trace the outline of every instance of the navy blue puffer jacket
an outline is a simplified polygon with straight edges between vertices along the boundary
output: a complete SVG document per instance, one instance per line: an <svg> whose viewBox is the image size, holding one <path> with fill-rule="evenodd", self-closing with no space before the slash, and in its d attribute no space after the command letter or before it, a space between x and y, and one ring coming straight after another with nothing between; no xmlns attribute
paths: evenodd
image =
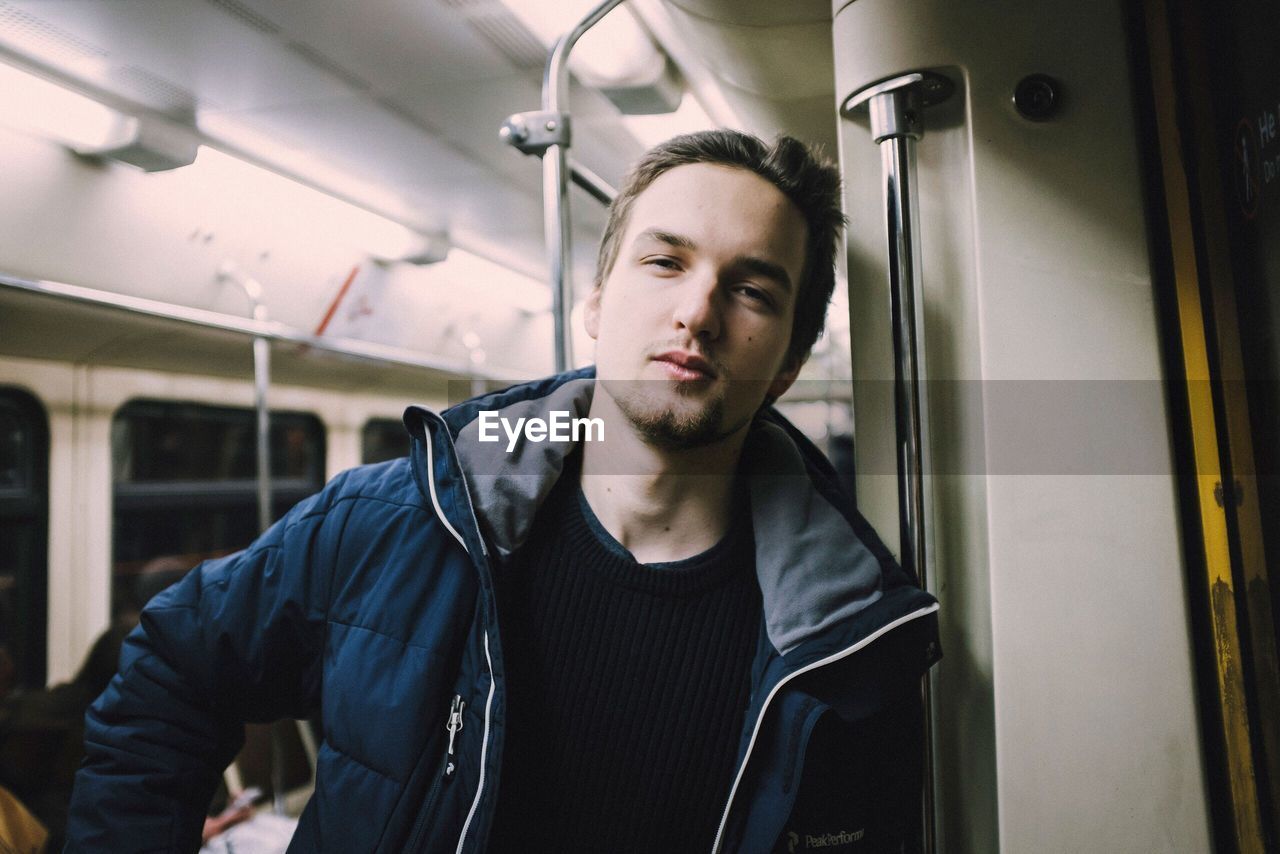
<svg viewBox="0 0 1280 854"><path fill-rule="evenodd" d="M70 851L194 851L218 777L242 744L242 723L319 714L323 730L314 791L289 850L359 852L483 852L497 797L505 728L503 661L491 576L523 541L538 505L561 471L565 445L527 443L509 455L504 445L477 442L477 413L484 408L512 418L560 409L585 417L595 385L590 368L498 392L437 414L411 407L404 418L414 441L410 458L345 472L296 507L244 552L203 563L149 604L122 652L120 672L86 715L87 758L76 780L68 837ZM840 495L828 462L793 428L771 411L754 423L745 449L764 616L737 770L716 838L704 841L708 851L901 851L918 826L921 764L919 677L938 658L936 602L910 582L875 535ZM443 775L447 718L456 696L465 704L455 743L456 773Z"/></svg>

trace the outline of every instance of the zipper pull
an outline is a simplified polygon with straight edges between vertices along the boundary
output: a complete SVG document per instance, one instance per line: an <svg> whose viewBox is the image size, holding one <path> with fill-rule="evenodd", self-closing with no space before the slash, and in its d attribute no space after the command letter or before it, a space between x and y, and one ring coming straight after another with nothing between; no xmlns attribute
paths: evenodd
<svg viewBox="0 0 1280 854"><path fill-rule="evenodd" d="M449 734L448 747L445 764L444 779L451 779L457 769L453 758L456 734L463 728L463 710L466 704L459 695L454 695L446 727Z"/></svg>

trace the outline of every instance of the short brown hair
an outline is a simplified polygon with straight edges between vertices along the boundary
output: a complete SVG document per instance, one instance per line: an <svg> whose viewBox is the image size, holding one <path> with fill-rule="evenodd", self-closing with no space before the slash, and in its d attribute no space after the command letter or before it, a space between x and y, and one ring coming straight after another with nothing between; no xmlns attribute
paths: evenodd
<svg viewBox="0 0 1280 854"><path fill-rule="evenodd" d="M845 220L841 208L841 184L838 168L800 141L790 136L779 136L771 147L753 135L731 130L719 129L677 136L649 150L631 169L610 208L598 254L595 283L599 288L613 269L635 199L662 174L680 165L703 163L742 168L767 179L799 209L807 225L805 260L797 295L787 360L803 361L822 332L835 283L834 266L838 237Z"/></svg>

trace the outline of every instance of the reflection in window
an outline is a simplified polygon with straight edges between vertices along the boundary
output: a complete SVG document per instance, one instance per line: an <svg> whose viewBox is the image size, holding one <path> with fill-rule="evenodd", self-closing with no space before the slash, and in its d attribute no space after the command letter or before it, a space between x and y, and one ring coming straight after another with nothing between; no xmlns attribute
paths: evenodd
<svg viewBox="0 0 1280 854"><path fill-rule="evenodd" d="M366 464L375 463L407 456L410 448L410 437L401 421L393 419L375 418L366 422L362 431L362 462Z"/></svg>
<svg viewBox="0 0 1280 854"><path fill-rule="evenodd" d="M156 401L134 401L121 408L112 426L113 530L112 618L130 620L150 598L202 560L230 553L248 545L257 535L256 462L256 417L253 410ZM299 413L272 413L270 423L273 520L324 485L324 432L317 417Z"/></svg>
<svg viewBox="0 0 1280 854"><path fill-rule="evenodd" d="M46 678L47 568L47 503L48 429L43 409L33 397L15 389L0 388L0 698L14 688L42 688Z"/></svg>

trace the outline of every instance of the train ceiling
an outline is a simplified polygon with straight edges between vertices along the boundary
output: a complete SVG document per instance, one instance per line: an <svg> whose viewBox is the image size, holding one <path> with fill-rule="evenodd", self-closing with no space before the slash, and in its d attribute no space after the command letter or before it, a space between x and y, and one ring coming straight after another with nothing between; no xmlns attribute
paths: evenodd
<svg viewBox="0 0 1280 854"><path fill-rule="evenodd" d="M541 228L541 174L535 161L500 142L496 131L507 114L539 107L545 48L501 0L369 0L357 4L344 0L0 0L0 49L13 59L129 105L196 128L203 134L421 231L449 233L457 242L523 271L540 276L544 267ZM787 127L834 147L830 63L830 4L813 0L797 3L640 0L635 10L718 120L769 135ZM575 124L573 156L613 184L644 147L627 129L614 105L594 89L575 85L571 102ZM596 238L604 220L601 206L574 190L577 281L588 281Z"/></svg>
<svg viewBox="0 0 1280 854"><path fill-rule="evenodd" d="M528 9L548 2L563 21L566 6L585 12L592 0L264 0L0 0L0 62L35 72L119 111L175 130L428 235L546 282L539 162L500 142L497 131L506 115L540 107L547 27L528 17ZM625 5L667 61L687 103L696 100L715 123L770 137L785 130L836 151L830 4L824 0L630 0ZM403 329L372 328L370 339L456 360L459 330L474 330L490 349L490 364L542 373L542 350L550 351L550 317L537 313L487 320L475 314L494 307L494 296L472 297L469 290ZM86 275L93 253L72 264L74 229L63 238L43 237L24 263L0 273L53 279L234 312L208 295L228 290L210 285L188 241L169 252L159 244L138 263L180 266L177 277L128 279L129 264ZM646 144L628 116L576 69L570 105L574 119L573 158L614 185ZM604 208L574 188L574 282L581 295L590 284ZM272 317L309 329L333 281L292 292L277 278ZM165 337L117 318L101 327L144 350ZM121 345L91 347L94 359L124 365ZM15 355L53 356L35 343L17 351L11 336L4 350ZM5 293L0 314L17 310ZM309 364L299 364L298 379L305 381ZM665 136L688 129L672 123ZM387 311L409 317L399 303ZM487 280L480 294L498 293ZM50 319L65 312L50 303ZM218 241L231 238L225 222ZM285 262L273 254L273 271Z"/></svg>

